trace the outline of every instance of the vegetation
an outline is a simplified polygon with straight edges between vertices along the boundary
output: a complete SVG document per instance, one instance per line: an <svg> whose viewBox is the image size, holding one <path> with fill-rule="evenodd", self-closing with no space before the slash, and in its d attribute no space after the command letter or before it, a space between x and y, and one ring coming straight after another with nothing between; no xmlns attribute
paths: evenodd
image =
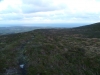
<svg viewBox="0 0 100 75"><path fill-rule="evenodd" d="M96 23L98 24L82 27L70 29L39 29L32 31L24 33L13 34L0 36L0 74L2 75L7 73L9 69L10 70L14 70L12 74L16 75L20 75L14 72L16 71L19 72L19 70L18 59L22 56L20 55L24 55L25 59L25 61L27 64L27 75L100 75L100 37L99 39L100 30L97 28L100 27L99 23ZM94 28L97 25L98 27L94 29ZM91 26L95 26L93 27ZM96 32L97 31L99 32Z"/></svg>

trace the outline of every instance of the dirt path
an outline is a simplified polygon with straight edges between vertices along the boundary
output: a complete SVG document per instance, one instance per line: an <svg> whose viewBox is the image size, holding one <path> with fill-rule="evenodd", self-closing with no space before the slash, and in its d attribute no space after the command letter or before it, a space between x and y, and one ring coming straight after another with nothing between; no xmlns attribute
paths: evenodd
<svg viewBox="0 0 100 75"><path fill-rule="evenodd" d="M15 62L19 63L16 65L19 65L15 68L14 66L12 69L12 67L6 70L6 73L3 75L27 75L27 64L28 66L27 59L28 59L27 56L24 55L25 46L30 42L31 42L33 38L30 37L30 39L29 37L27 41L27 39L25 40L24 38L24 43L23 41L19 47L17 47L19 51L17 54L18 58L17 56L17 61Z"/></svg>

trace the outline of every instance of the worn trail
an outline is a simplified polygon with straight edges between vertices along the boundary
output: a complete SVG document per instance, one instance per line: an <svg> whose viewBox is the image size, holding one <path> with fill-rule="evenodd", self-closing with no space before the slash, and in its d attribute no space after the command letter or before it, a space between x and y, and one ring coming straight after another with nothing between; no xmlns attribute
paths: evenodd
<svg viewBox="0 0 100 75"><path fill-rule="evenodd" d="M29 38L25 40L25 38L23 43L22 41L19 47L18 48L19 53L18 51L17 55L17 61L16 61L18 66L16 67L18 68L9 68L6 73L6 75L27 75L28 71L27 73L27 66L28 64L27 59L28 59L26 55L24 55L25 46L30 42L31 42L33 38L31 37L29 37Z"/></svg>

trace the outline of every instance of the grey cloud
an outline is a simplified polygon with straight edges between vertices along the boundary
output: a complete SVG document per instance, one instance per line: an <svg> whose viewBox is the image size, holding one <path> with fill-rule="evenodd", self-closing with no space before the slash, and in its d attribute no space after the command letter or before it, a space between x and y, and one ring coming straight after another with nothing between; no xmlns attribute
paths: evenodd
<svg viewBox="0 0 100 75"><path fill-rule="evenodd" d="M43 12L50 11L59 10L59 7L55 7L54 4L53 6L51 0L22 0L24 4L22 7L23 14L24 13L30 13L39 12Z"/></svg>
<svg viewBox="0 0 100 75"><path fill-rule="evenodd" d="M55 9L57 8L45 7L36 6L31 4L29 5L24 5L22 8L23 13L29 13L42 12L57 10Z"/></svg>
<svg viewBox="0 0 100 75"><path fill-rule="evenodd" d="M12 8L14 7L8 6L6 9L1 11L0 14L5 14L14 13L18 13L20 11L17 9Z"/></svg>
<svg viewBox="0 0 100 75"><path fill-rule="evenodd" d="M50 6L52 2L50 1L52 0L21 0L24 2L22 3L28 4L32 4L38 6L45 7L46 6Z"/></svg>

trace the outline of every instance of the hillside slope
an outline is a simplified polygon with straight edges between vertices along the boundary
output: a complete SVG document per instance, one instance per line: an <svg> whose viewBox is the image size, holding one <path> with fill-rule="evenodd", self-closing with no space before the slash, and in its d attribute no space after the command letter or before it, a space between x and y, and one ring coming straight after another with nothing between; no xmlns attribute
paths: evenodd
<svg viewBox="0 0 100 75"><path fill-rule="evenodd" d="M96 23L92 24L79 27L76 28L87 29L93 29L94 27L95 30L100 29L100 23Z"/></svg>
<svg viewBox="0 0 100 75"><path fill-rule="evenodd" d="M100 38L100 23L96 23L94 24L88 25L75 28L77 31L78 29L78 32L85 35L89 37L96 37Z"/></svg>
<svg viewBox="0 0 100 75"><path fill-rule="evenodd" d="M99 36L100 32L100 23L94 23L96 24L87 25L83 26L70 29L69 30L70 33L78 34L76 33L81 34L82 34L86 37L91 38L100 38L100 34Z"/></svg>
<svg viewBox="0 0 100 75"><path fill-rule="evenodd" d="M25 62L27 66L26 69L27 75L100 75L100 39L95 37L95 36L91 38L87 37L87 34L83 34L82 31L84 30L80 30L82 32L79 32L79 29L75 28L76 29L39 29L32 31L24 33L13 34L0 36L0 74L3 75L7 75L7 73L11 75L20 75L19 63L19 59L23 59L24 57L24 62ZM95 33L94 35L96 35ZM85 33L85 30L84 31Z"/></svg>

